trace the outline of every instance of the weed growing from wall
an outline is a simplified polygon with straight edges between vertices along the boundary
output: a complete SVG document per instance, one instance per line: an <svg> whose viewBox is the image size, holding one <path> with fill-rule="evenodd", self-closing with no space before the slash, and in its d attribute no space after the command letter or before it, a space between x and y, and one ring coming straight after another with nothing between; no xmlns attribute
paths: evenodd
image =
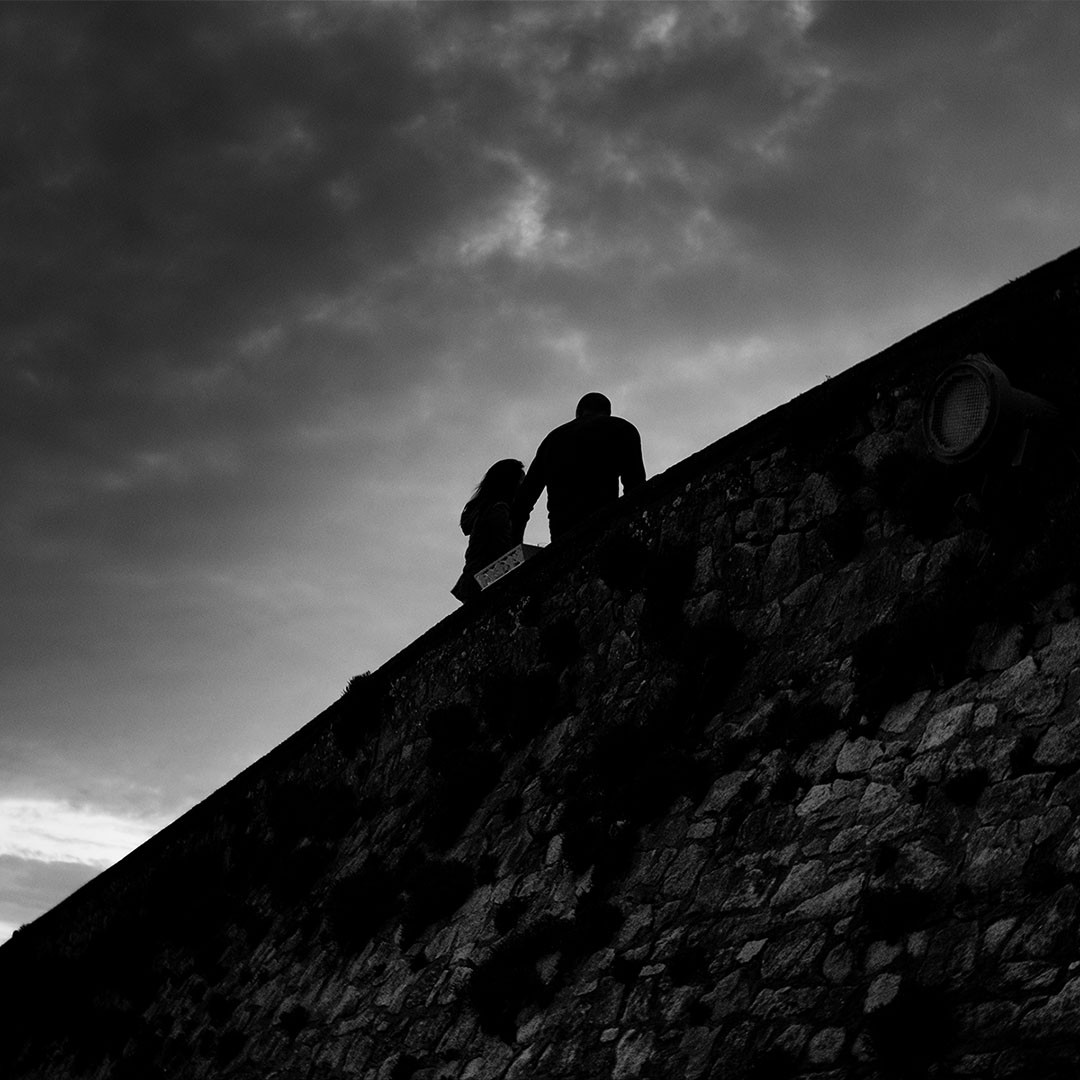
<svg viewBox="0 0 1080 1080"><path fill-rule="evenodd" d="M645 582L645 603L641 619L641 630L645 637L673 655L678 655L684 644L686 626L682 608L693 580L696 562L696 550L689 547L670 547L659 552L649 561Z"/></svg>
<svg viewBox="0 0 1080 1080"><path fill-rule="evenodd" d="M360 870L341 879L331 888L326 907L327 919L335 940L345 949L358 951L364 947L381 925L397 914L400 907L400 896L403 884L401 874L389 867L376 857L372 855Z"/></svg>
<svg viewBox="0 0 1080 1080"><path fill-rule="evenodd" d="M431 784L421 801L418 811L422 822L421 839L431 847L441 850L453 843L496 783L502 771L502 758L488 743L488 737L476 713L465 704L456 703L435 709L427 718L425 726L431 739L426 756L426 763L433 776Z"/></svg>
<svg viewBox="0 0 1080 1080"><path fill-rule="evenodd" d="M381 671L367 672L352 678L337 703L331 725L332 734L342 753L348 757L353 757L366 742L377 734L382 724L386 705L387 687L387 676Z"/></svg>
<svg viewBox="0 0 1080 1080"><path fill-rule="evenodd" d="M340 776L317 786L305 781L288 781L272 786L267 799L267 814L276 839L283 848L305 840L337 841L354 827L359 815L358 800L350 785Z"/></svg>
<svg viewBox="0 0 1080 1080"><path fill-rule="evenodd" d="M309 1011L302 1005L296 1005L280 1013L279 1023L290 1039L295 1039L308 1024L310 1019Z"/></svg>
<svg viewBox="0 0 1080 1080"><path fill-rule="evenodd" d="M503 765L500 755L493 750L475 750L466 748L454 757L452 766L435 780L420 810L423 822L421 832L422 841L437 850L443 850L455 842L467 824L499 779Z"/></svg>
<svg viewBox="0 0 1080 1080"><path fill-rule="evenodd" d="M553 716L559 693L558 672L552 664L541 664L526 672L500 672L486 678L481 685L479 695L479 708L488 737L494 742L499 742L510 748L523 746L547 726Z"/></svg>
<svg viewBox="0 0 1080 1080"><path fill-rule="evenodd" d="M600 578L611 588L627 593L635 592L645 585L649 556L646 545L623 528L608 534L601 540L594 552L594 561Z"/></svg>
<svg viewBox="0 0 1080 1080"><path fill-rule="evenodd" d="M946 797L956 805L970 807L975 806L989 782L989 774L985 768L976 767L961 771L947 778L943 785L943 790Z"/></svg>
<svg viewBox="0 0 1080 1080"><path fill-rule="evenodd" d="M922 928L933 919L943 914L942 898L931 892L906 883L889 883L873 886L865 891L860 900L860 917L858 923L865 931L870 939L879 938L894 943L907 933Z"/></svg>
<svg viewBox="0 0 1080 1080"><path fill-rule="evenodd" d="M820 465L821 472L844 494L851 495L864 483L864 473L861 463L850 451L833 451L824 458Z"/></svg>
<svg viewBox="0 0 1080 1080"><path fill-rule="evenodd" d="M474 972L468 987L469 1000L477 1012L481 1029L510 1043L515 1039L517 1015L528 1006L542 1006L550 1002L559 988L567 982L581 961L609 943L623 922L623 915L616 906L593 896L583 897L573 917L569 919L547 917L504 940ZM555 958L545 977L540 966L544 958Z"/></svg>
<svg viewBox="0 0 1080 1080"><path fill-rule="evenodd" d="M445 920L464 903L474 890L476 882L473 868L460 861L426 860L405 884L405 902L402 912L402 944L406 949L430 924Z"/></svg>
<svg viewBox="0 0 1080 1080"><path fill-rule="evenodd" d="M403 946L407 948L432 924L443 921L453 914L485 879L487 867L474 867L457 860L445 860L428 856L421 859L411 859L391 867L375 857L370 858L361 870L337 882L331 890L326 907L326 919L335 939L342 948L354 951L361 950L382 926L393 919L401 919Z"/></svg>
<svg viewBox="0 0 1080 1080"><path fill-rule="evenodd" d="M856 642L853 649L856 697L862 710L879 718L895 702L904 700L919 689L957 681L965 674L969 649L979 621L984 600L977 592L978 582L967 559L959 559L935 592L918 600L903 610L889 623L873 627Z"/></svg>
<svg viewBox="0 0 1080 1080"><path fill-rule="evenodd" d="M508 900L498 906L493 916L493 926L498 936L504 936L515 928L529 906L528 900L521 897L516 897Z"/></svg>
<svg viewBox="0 0 1080 1080"><path fill-rule="evenodd" d="M410 1054L402 1054L394 1064L393 1068L390 1074L389 1080L410 1080L422 1064L422 1059Z"/></svg>
<svg viewBox="0 0 1080 1080"><path fill-rule="evenodd" d="M671 956L667 963L667 973L675 987L696 984L703 985L709 982L709 954L705 948L700 945L696 946L686 946Z"/></svg>
<svg viewBox="0 0 1080 1080"><path fill-rule="evenodd" d="M566 780L567 799L559 827L564 834L563 854L572 869L580 873L591 865L598 866L606 880L613 880L627 867L635 829L657 817L681 794L702 794L709 781L708 766L692 757L688 746L678 739L668 714L659 711L643 725L624 725L601 734L584 760L570 771Z"/></svg>
<svg viewBox="0 0 1080 1080"><path fill-rule="evenodd" d="M812 697L797 699L784 696L776 699L772 707L764 716L764 726L754 744L764 752L779 748L797 755L813 744L827 738L838 730L851 730L855 718L843 721L840 708Z"/></svg>
<svg viewBox="0 0 1080 1080"><path fill-rule="evenodd" d="M1062 869L1058 854L1058 842L1056 837L1051 836L1033 846L1022 875L1022 880L1028 892L1033 895L1046 895L1054 893L1072 881L1072 876Z"/></svg>
<svg viewBox="0 0 1080 1080"><path fill-rule="evenodd" d="M580 639L575 620L569 616L562 616L552 621L540 630L539 647L542 660L560 671L567 668L578 659L582 651Z"/></svg>
<svg viewBox="0 0 1080 1080"><path fill-rule="evenodd" d="M882 459L876 468L873 483L886 505L890 506L914 537L925 541L945 536L954 519L954 505L959 497L979 486L980 476L971 465L942 466L927 456L900 450Z"/></svg>
<svg viewBox="0 0 1080 1080"><path fill-rule="evenodd" d="M833 514L823 519L819 525L819 531L822 539L833 558L842 563L850 562L861 550L864 543L865 515L857 506L850 502L846 502Z"/></svg>
<svg viewBox="0 0 1080 1080"><path fill-rule="evenodd" d="M699 625L685 634L681 656L687 668L692 700L689 707L694 725L705 724L718 713L736 684L752 654L752 648L745 635L736 629L726 617L721 617Z"/></svg>
<svg viewBox="0 0 1080 1080"><path fill-rule="evenodd" d="M247 1041L247 1037L242 1033L234 1029L230 1029L221 1033L215 1053L215 1061L223 1067L233 1061L240 1053Z"/></svg>
<svg viewBox="0 0 1080 1080"><path fill-rule="evenodd" d="M270 865L267 881L272 895L280 903L288 905L296 904L309 897L313 888L325 875L336 855L336 848L328 844L317 844L307 843L283 854Z"/></svg>
<svg viewBox="0 0 1080 1080"><path fill-rule="evenodd" d="M879 1056L877 1064L887 1077L926 1077L928 1068L946 1056L955 1038L955 1020L949 998L935 987L903 984L894 1000L870 1014L867 1024L867 1031Z"/></svg>

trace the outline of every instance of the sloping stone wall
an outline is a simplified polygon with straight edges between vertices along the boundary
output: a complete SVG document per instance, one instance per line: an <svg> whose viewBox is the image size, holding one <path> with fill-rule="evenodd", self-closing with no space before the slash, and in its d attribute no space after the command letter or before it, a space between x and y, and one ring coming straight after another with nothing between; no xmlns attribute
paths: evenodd
<svg viewBox="0 0 1080 1080"><path fill-rule="evenodd" d="M608 517L540 556L380 670L355 679L341 699L256 766L0 949L3 1075L48 1078L369 1078L375 1080L680 1077L1064 1076L1080 1057L1080 958L1074 944L1080 913L1080 646L1078 462L1063 440L1036 438L1020 468L1001 461L950 470L928 461L918 432L922 398L937 372L969 351L985 349L1022 385L1064 406L1080 401L1074 368L1080 271L1072 255L914 337L672 469Z"/></svg>

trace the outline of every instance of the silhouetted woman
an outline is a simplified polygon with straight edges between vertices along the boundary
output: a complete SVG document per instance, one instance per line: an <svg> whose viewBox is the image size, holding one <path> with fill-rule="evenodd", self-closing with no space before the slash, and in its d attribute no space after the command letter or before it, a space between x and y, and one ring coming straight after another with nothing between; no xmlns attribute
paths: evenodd
<svg viewBox="0 0 1080 1080"><path fill-rule="evenodd" d="M482 590L473 575L514 547L511 505L524 477L524 464L516 459L505 459L495 463L486 473L462 512L460 523L463 533L469 537L463 572L450 592L462 602L480 595Z"/></svg>

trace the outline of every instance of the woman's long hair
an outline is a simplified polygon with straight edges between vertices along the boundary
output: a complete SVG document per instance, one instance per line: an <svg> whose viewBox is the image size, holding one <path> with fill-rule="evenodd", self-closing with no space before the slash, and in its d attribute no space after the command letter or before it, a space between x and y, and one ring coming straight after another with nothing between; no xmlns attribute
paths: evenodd
<svg viewBox="0 0 1080 1080"><path fill-rule="evenodd" d="M461 520L461 528L468 534L478 512L485 507L498 502L512 502L515 495L524 477L524 464L516 459L502 459L489 468L462 511Z"/></svg>

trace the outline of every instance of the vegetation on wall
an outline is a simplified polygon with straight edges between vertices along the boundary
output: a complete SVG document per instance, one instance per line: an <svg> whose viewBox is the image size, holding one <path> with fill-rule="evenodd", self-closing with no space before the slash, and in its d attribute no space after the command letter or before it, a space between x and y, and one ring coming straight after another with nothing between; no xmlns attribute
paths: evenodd
<svg viewBox="0 0 1080 1080"><path fill-rule="evenodd" d="M510 1043L514 1040L518 1017L524 1008L545 1006L568 980L581 961L607 944L622 925L623 916L617 906L588 893L570 918L545 917L523 930L510 934L474 972L468 986L469 1001L476 1010L481 1029Z"/></svg>
<svg viewBox="0 0 1080 1080"><path fill-rule="evenodd" d="M364 743L376 735L383 720L388 690L386 673L381 669L374 672L366 672L349 680L345 690L336 705L331 725L333 736L342 752L348 756L354 756Z"/></svg>

